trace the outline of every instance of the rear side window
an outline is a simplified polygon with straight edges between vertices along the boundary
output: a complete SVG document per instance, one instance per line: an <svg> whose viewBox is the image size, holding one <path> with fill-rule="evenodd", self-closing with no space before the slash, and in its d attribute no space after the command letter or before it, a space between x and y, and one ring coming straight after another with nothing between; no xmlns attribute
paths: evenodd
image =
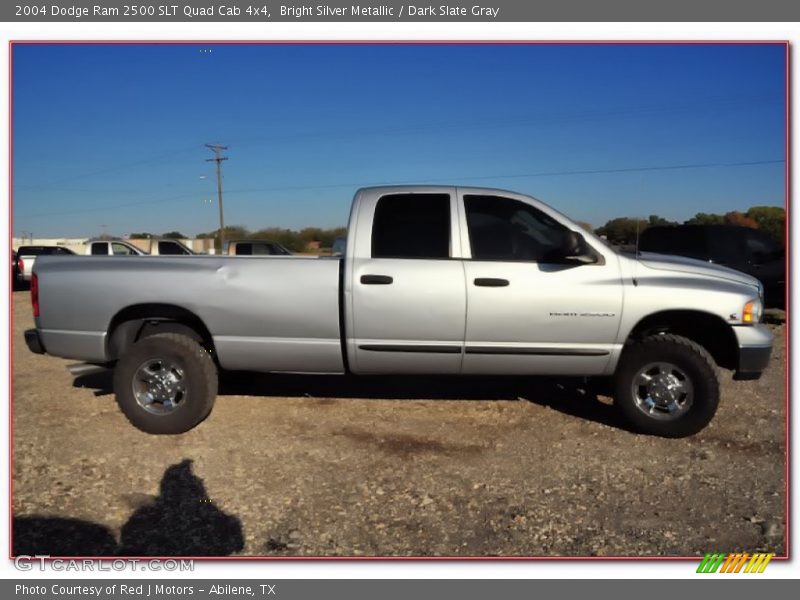
<svg viewBox="0 0 800 600"><path fill-rule="evenodd" d="M235 255L253 255L253 245L250 243L237 243L235 247Z"/></svg>
<svg viewBox="0 0 800 600"><path fill-rule="evenodd" d="M415 259L426 258L441 259L450 257L450 196L446 194L394 194L381 197L377 204L374 216L372 234L372 258L396 258Z"/></svg>
<svg viewBox="0 0 800 600"><path fill-rule="evenodd" d="M91 247L91 255L108 255L108 247L106 243L94 243Z"/></svg>

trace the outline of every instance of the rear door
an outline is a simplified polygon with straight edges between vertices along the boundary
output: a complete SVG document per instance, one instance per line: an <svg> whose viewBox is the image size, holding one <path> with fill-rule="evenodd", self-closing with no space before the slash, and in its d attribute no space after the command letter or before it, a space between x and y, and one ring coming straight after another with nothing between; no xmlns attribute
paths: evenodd
<svg viewBox="0 0 800 600"><path fill-rule="evenodd" d="M460 245L454 188L432 188L428 191L415 189L412 193L399 187L395 193L364 190L354 204L355 223L351 218L354 248L348 250L348 280L345 286L346 326L351 371L362 373L459 373L461 367L466 309L463 263L456 257Z"/></svg>
<svg viewBox="0 0 800 600"><path fill-rule="evenodd" d="M611 354L619 350L615 343L622 310L622 290L618 260L615 253L606 248L593 247L598 261L592 264L566 263L560 255L567 227L542 207L535 206L526 198L458 190L464 210L463 229L466 233L463 248L468 305L463 370L464 374L556 374L589 375L605 373Z"/></svg>

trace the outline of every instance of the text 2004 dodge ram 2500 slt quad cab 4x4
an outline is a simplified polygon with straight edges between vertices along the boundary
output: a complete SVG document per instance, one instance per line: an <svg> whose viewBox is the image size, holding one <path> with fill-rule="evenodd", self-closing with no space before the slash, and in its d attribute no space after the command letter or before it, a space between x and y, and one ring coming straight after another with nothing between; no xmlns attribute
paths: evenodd
<svg viewBox="0 0 800 600"><path fill-rule="evenodd" d="M616 405L639 432L675 437L692 435L711 421L719 403L718 364L742 378L757 377L768 363L773 338L762 320L762 288L756 279L733 270L685 258L647 254L621 255L555 210L530 197L499 190L433 186L366 188L356 192L351 211L345 255L341 258L212 256L119 258L43 257L36 261L32 291L36 328L25 333L30 350L114 367L114 390L121 410L136 427L151 433L183 433L208 416L217 392L217 370L343 374L414 374L611 376Z"/></svg>

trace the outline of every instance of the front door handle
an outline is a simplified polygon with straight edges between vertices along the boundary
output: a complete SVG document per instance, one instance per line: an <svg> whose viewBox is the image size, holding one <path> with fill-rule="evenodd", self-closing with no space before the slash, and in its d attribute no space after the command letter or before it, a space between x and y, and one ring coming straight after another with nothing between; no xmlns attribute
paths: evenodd
<svg viewBox="0 0 800 600"><path fill-rule="evenodd" d="M362 275L360 279L360 283L367 285L388 285L393 283L393 279L391 276L379 275L374 275L370 274L368 275Z"/></svg>
<svg viewBox="0 0 800 600"><path fill-rule="evenodd" d="M496 278L477 278L473 281L475 286L486 287L504 287L509 286L510 282L506 279Z"/></svg>

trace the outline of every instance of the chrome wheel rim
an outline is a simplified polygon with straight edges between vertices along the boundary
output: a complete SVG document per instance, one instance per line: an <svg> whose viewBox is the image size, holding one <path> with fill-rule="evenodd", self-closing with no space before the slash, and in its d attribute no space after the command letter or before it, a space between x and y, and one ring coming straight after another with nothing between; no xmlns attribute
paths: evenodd
<svg viewBox="0 0 800 600"><path fill-rule="evenodd" d="M132 391L138 405L149 413L160 415L172 413L182 405L186 397L186 385L183 368L173 361L165 358L152 358L141 364L134 374L132 385Z"/></svg>
<svg viewBox="0 0 800 600"><path fill-rule="evenodd" d="M633 379L631 391L634 402L637 408L649 417L659 420L674 420L685 414L692 407L694 396L694 388L691 380L683 370L674 364L667 362L654 362L646 365L637 372Z"/></svg>

